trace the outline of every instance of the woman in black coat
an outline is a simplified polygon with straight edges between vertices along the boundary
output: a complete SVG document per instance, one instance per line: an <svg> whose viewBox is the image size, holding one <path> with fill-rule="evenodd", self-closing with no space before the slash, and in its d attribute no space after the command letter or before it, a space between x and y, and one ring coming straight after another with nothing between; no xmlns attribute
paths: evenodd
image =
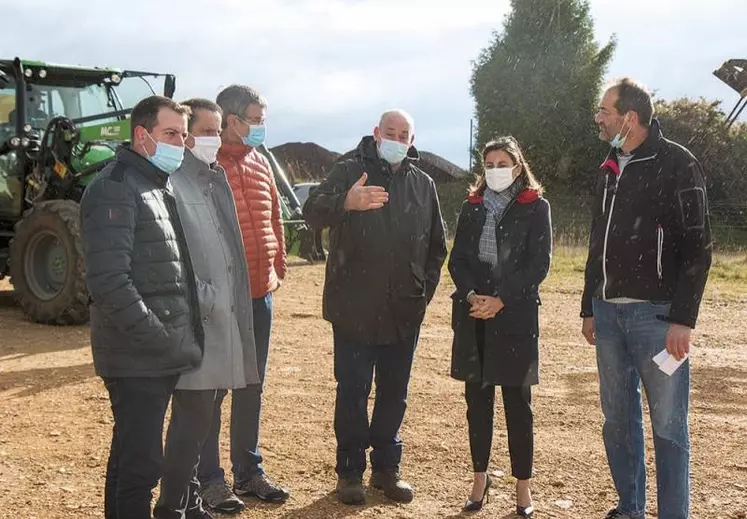
<svg viewBox="0 0 747 519"><path fill-rule="evenodd" d="M531 386L538 383L538 328L539 286L548 274L551 258L552 236L549 203L541 197L542 188L532 174L517 142L510 136L486 144L482 156L485 170L471 190L461 209L453 248L448 266L456 287L453 299L452 325L454 333L451 376L464 382L470 443L474 473L473 489L464 509L470 511L481 510L491 484L487 471L492 441L495 386L501 386L506 419L513 476L517 478L516 491L517 515L531 518L533 511L529 481L532 474L533 450L533 419L531 405Z"/></svg>

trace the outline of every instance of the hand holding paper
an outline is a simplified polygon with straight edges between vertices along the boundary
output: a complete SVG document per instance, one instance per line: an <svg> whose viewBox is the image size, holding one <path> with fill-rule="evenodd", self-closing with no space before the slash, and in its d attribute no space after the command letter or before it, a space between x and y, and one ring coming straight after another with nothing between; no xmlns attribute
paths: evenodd
<svg viewBox="0 0 747 519"><path fill-rule="evenodd" d="M679 360L678 360L665 349L660 352L660 353L653 357L653 361L658 365L661 371L670 376L689 358L689 354L685 354L685 356Z"/></svg>

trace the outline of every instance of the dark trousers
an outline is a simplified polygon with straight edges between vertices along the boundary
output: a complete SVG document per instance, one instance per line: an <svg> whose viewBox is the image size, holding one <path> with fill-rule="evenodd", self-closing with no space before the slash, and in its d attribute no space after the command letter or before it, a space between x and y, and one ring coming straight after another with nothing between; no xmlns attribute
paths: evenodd
<svg viewBox="0 0 747 519"><path fill-rule="evenodd" d="M373 447L370 459L374 471L398 470L401 459L403 442L398 435L407 405L407 393L413 359L418 337L414 336L398 344L379 346L360 344L342 337L334 331L334 368L337 388L334 424L337 443L337 474L342 477L361 477L366 467L366 448ZM367 405L375 373L376 389L374 411L369 425Z"/></svg>
<svg viewBox="0 0 747 519"><path fill-rule="evenodd" d="M257 363L261 384L241 389L232 390L231 422L230 427L230 453L235 483L241 483L253 476L262 473L262 457L258 447L259 439L260 417L263 385L268 357L272 323L273 297L270 292L265 297L253 299L253 321ZM219 453L219 437L221 425L221 405L227 394L227 390L218 390L214 404L214 410L207 439L200 455L200 463L198 469L198 478L202 485L224 480L225 472L221 467Z"/></svg>
<svg viewBox="0 0 747 519"><path fill-rule="evenodd" d="M530 479L532 475L533 455L533 418L531 406L531 386L511 387L501 386L508 436L509 450L513 476L521 480ZM489 462L493 432L495 386L491 385L483 387L481 383L466 383L465 388L470 444L474 472L486 472Z"/></svg>
<svg viewBox="0 0 747 519"><path fill-rule="evenodd" d="M105 489L105 519L151 519L152 492L162 475L163 463L162 437L165 414L178 377L170 376L157 378L105 378L104 383L109 393L114 420L111 449L107 466Z"/></svg>
<svg viewBox="0 0 747 519"><path fill-rule="evenodd" d="M198 491L197 469L201 449L207 437L212 421L217 390L175 390L172 400L172 414L167 434L165 452L165 463L159 500L154 512L155 517L161 519L183 519L185 514L200 510L202 506Z"/></svg>
<svg viewBox="0 0 747 519"><path fill-rule="evenodd" d="M530 479L532 475L533 457L533 415L531 405L531 386L522 386L518 387L502 386L501 388L507 429L512 470L512 475L521 480ZM495 386L469 382L465 384L465 396L467 404L467 414L471 452L474 472L486 472L489 462L493 433L494 416ZM478 354L482 365L484 357L485 339L485 326L483 321L478 321L476 332Z"/></svg>

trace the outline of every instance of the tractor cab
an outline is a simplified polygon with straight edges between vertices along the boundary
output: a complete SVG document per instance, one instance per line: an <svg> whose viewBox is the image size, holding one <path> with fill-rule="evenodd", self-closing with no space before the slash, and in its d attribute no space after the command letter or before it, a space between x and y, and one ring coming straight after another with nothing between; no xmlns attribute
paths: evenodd
<svg viewBox="0 0 747 519"><path fill-rule="evenodd" d="M157 92L172 95L175 87L174 77L170 75L105 68L87 68L57 65L17 59L0 61L0 218L17 219L36 200L43 199L46 188L51 187L54 192L47 195L58 198L79 198L81 189L114 153L116 146L129 139L129 112L138 101Z"/></svg>
<svg viewBox="0 0 747 519"><path fill-rule="evenodd" d="M87 68L16 59L0 61L0 279L9 273L19 302L27 315L37 322L68 324L85 322L88 314L88 296L84 281L78 217L78 203L86 186L114 155L116 148L130 138L129 113L139 101L157 93L172 98L175 88L174 75L107 68Z"/></svg>

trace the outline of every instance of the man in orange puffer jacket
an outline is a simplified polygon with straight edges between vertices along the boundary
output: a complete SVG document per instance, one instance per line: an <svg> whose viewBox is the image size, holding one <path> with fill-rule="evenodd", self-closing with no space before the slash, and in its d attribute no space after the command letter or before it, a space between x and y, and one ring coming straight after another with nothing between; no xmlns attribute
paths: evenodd
<svg viewBox="0 0 747 519"><path fill-rule="evenodd" d="M272 293L279 288L286 273L286 257L283 225L278 191L269 162L256 148L264 143L266 100L254 89L241 85L232 85L221 91L216 101L223 111L222 145L218 154L218 162L225 171L233 193L249 269L254 322L254 329L260 385L232 391L231 428L231 459L234 478L233 490L226 484L224 472L220 466L218 440L220 428L220 407L227 391L219 391L210 435L201 453L198 478L201 484L200 494L205 505L214 510L228 513L240 511L244 506L238 496L249 496L272 502L284 502L289 496L288 491L277 484L264 473L258 443L262 389L268 355L272 318Z"/></svg>

